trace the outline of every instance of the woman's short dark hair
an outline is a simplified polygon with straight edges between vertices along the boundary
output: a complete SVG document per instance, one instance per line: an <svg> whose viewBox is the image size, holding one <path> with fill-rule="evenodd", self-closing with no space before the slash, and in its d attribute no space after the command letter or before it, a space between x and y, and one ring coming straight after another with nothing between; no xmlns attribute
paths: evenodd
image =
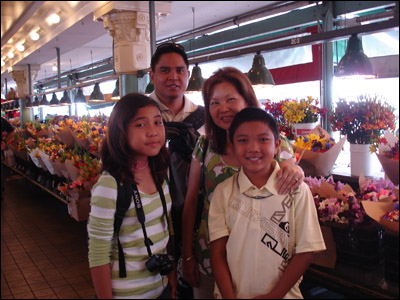
<svg viewBox="0 0 400 300"><path fill-rule="evenodd" d="M213 150L220 154L224 154L227 141L227 131L217 126L212 119L209 111L210 107L210 101L216 85L224 82L228 82L234 85L239 93L244 99L249 107L260 107L260 106L252 86L247 76L237 69L232 67L226 67L220 69L213 73L213 75L205 81L202 87L202 93L205 106L205 124L206 136L212 143L214 149Z"/></svg>
<svg viewBox="0 0 400 300"><path fill-rule="evenodd" d="M244 123L250 122L254 122L258 121L267 124L273 133L276 142L279 138L279 130L275 118L263 109L255 107L247 107L236 114L233 120L229 129L229 137L231 142L233 143L233 137L235 132L240 125Z"/></svg>
<svg viewBox="0 0 400 300"><path fill-rule="evenodd" d="M155 68L160 59L162 55L170 53L176 53L180 55L184 61L188 69L189 65L188 58L183 46L173 43L162 43L164 44L159 45L156 50L151 59L151 69L154 73L155 72Z"/></svg>
<svg viewBox="0 0 400 300"><path fill-rule="evenodd" d="M134 178L132 173L133 159L133 153L128 143L127 130L129 122L135 117L139 109L150 105L159 109L158 104L153 100L143 95L135 93L131 93L124 96L116 103L112 111L108 124L108 128L106 136L103 140L101 152L101 157L103 169L108 171L115 177L118 182L122 181L133 182ZM169 154L164 144L158 155L149 158L149 165L155 177L156 183L162 184L165 178L169 164Z"/></svg>

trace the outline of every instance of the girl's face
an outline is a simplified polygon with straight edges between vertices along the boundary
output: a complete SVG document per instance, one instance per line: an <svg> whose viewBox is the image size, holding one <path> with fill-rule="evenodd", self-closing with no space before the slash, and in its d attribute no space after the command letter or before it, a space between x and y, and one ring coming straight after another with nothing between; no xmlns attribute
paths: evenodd
<svg viewBox="0 0 400 300"><path fill-rule="evenodd" d="M137 112L136 116L129 122L127 130L128 145L135 153L135 157L138 161L141 157L145 158L157 155L165 142L165 130L160 112L157 107L150 105L140 108Z"/></svg>
<svg viewBox="0 0 400 300"><path fill-rule="evenodd" d="M248 106L244 98L239 93L234 85L228 82L223 82L214 86L213 91L211 95L210 102L209 111L212 119L217 126L225 130L228 130L231 124L233 119L237 113L243 109Z"/></svg>
<svg viewBox="0 0 400 300"><path fill-rule="evenodd" d="M271 162L275 155L280 143L280 140L275 141L273 133L268 124L258 121L253 121L251 122L246 122L238 126L233 137L233 145L235 156L249 178L251 180L252 176L255 178L265 175L272 171L271 168Z"/></svg>

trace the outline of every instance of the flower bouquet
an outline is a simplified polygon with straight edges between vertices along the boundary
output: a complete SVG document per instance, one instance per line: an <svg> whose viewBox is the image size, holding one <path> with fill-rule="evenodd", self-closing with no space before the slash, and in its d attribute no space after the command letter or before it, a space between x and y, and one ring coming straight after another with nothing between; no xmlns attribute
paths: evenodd
<svg viewBox="0 0 400 300"><path fill-rule="evenodd" d="M293 140L294 138L292 125L284 118L284 115L282 110L284 103L290 101L288 100L282 100L278 102L273 102L269 99L266 99L268 100L264 103L265 107L265 110L271 114L275 119L277 123L280 134L286 137L290 140Z"/></svg>
<svg viewBox="0 0 400 300"><path fill-rule="evenodd" d="M81 221L85 221L88 219L90 211L90 190L86 184L78 181L75 181L70 184L58 187L58 188L66 197L68 204L68 212L72 218L79 222Z"/></svg>
<svg viewBox="0 0 400 300"><path fill-rule="evenodd" d="M398 209L399 193L399 188L390 181L382 179L378 180L371 180L361 176L360 179L360 188L361 198L363 199L362 204L367 215L389 231L398 235L399 231Z"/></svg>
<svg viewBox="0 0 400 300"><path fill-rule="evenodd" d="M375 152L384 170L386 175L395 185L399 185L399 140L398 135L396 138L391 132L386 132L383 138L378 141L379 143L378 149L379 153ZM375 150L376 148L371 149Z"/></svg>
<svg viewBox="0 0 400 300"><path fill-rule="evenodd" d="M61 140L68 148L73 148L75 143L75 139L73 134L71 130L71 126L73 122L72 118L67 120L58 122L58 127L56 130L56 134Z"/></svg>
<svg viewBox="0 0 400 300"><path fill-rule="evenodd" d="M308 96L307 99L285 101L282 108L283 116L294 128L295 132L294 133L295 136L308 135L316 126L320 116L325 116L328 111L326 108L321 108L317 106L319 104L318 99L314 99L310 96Z"/></svg>
<svg viewBox="0 0 400 300"><path fill-rule="evenodd" d="M299 154L299 161L297 162L302 168L307 175L314 176L328 176L346 140L345 136L336 144L334 140L325 130L318 125L316 128L311 131L310 135L298 137L294 144L294 151Z"/></svg>
<svg viewBox="0 0 400 300"><path fill-rule="evenodd" d="M389 105L382 99L375 95L374 97L368 96L361 96L355 101L346 101L345 99L341 99L336 104L336 108L330 113L329 120L333 131L339 131L343 135L347 135L347 140L352 144L376 144L379 138L385 130L391 129L393 132L395 128L395 121L394 108Z"/></svg>

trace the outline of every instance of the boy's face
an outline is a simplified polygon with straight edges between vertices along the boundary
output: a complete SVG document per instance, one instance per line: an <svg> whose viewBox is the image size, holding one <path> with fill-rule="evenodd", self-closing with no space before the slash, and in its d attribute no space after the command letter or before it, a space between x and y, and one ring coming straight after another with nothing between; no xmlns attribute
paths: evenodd
<svg viewBox="0 0 400 300"><path fill-rule="evenodd" d="M280 143L280 140L275 141L274 135L268 124L258 121L254 121L250 122L246 122L240 125L236 130L233 137L233 146L235 155L246 174L253 183L254 184L253 178L259 180L265 176L269 176L272 171L271 168L271 163L278 148Z"/></svg>

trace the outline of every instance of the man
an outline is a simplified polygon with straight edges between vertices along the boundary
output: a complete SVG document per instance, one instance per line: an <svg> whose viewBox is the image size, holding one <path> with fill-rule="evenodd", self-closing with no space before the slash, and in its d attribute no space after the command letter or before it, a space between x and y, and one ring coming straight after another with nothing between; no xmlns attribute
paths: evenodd
<svg viewBox="0 0 400 300"><path fill-rule="evenodd" d="M187 87L190 75L188 58L182 46L174 43L165 43L158 46L151 60L151 65L150 78L156 90L149 96L159 104L166 127L168 144L169 150L171 155L170 176L170 189L172 200L172 217L174 226L175 252L175 258L180 257L181 249L182 214L187 185L189 171L192 152L197 138L200 134L204 134L204 107L198 106L190 101L184 94ZM192 287L183 281L183 277L181 274L181 265L179 262L178 267L178 283L176 294L178 298L193 298Z"/></svg>
<svg viewBox="0 0 400 300"><path fill-rule="evenodd" d="M189 100L184 94L187 87L190 75L188 59L183 47L180 45L172 43L164 43L157 47L157 49L151 60L151 65L150 78L156 90L149 96L159 104L165 121L170 122L182 122L192 113L197 110L198 106ZM204 131L203 125L199 131L199 132Z"/></svg>

